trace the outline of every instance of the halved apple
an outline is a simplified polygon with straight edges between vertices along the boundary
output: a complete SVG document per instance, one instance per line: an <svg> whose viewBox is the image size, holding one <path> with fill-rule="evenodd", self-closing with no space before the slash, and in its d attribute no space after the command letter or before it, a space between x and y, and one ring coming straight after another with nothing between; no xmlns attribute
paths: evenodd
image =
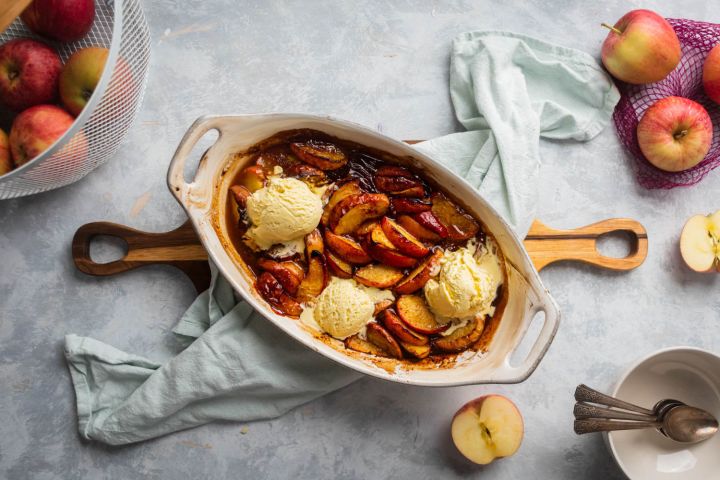
<svg viewBox="0 0 720 480"><path fill-rule="evenodd" d="M433 211L425 211L413 216L414 220L423 227L435 234L441 238L447 238L449 235L449 230L440 220Z"/></svg>
<svg viewBox="0 0 720 480"><path fill-rule="evenodd" d="M325 254L327 266L330 272L337 277L347 279L352 278L353 274L353 268L351 264L341 259L332 252L328 250Z"/></svg>
<svg viewBox="0 0 720 480"><path fill-rule="evenodd" d="M416 220L410 216L406 215L399 215L396 222L399 224L417 238L423 241L436 243L441 240L441 237L437 234L423 226ZM443 231L447 231L443 227Z"/></svg>
<svg viewBox="0 0 720 480"><path fill-rule="evenodd" d="M462 455L474 463L483 465L491 463L494 459L511 456L518 450L522 442L524 434L524 424L523 419L516 405L506 397L499 395L486 395L473 400L462 406L453 417L451 428L451 435L455 445Z"/></svg>
<svg viewBox="0 0 720 480"><path fill-rule="evenodd" d="M369 263L373 260L372 259L359 243L352 239L347 237L335 234L327 229L325 232L325 240L329 248L339 257L349 263L361 265Z"/></svg>
<svg viewBox="0 0 720 480"><path fill-rule="evenodd" d="M297 301L287 294L278 280L271 273L266 271L260 274L256 283L256 288L259 294L276 310L281 314L293 317L298 317L302 312L302 307Z"/></svg>
<svg viewBox="0 0 720 480"><path fill-rule="evenodd" d="M389 200L387 196L383 194L355 194L347 197L336 204L330 215L329 224L333 232L339 235L354 233L359 226L368 220L383 216L387 211L389 207Z"/></svg>
<svg viewBox="0 0 720 480"><path fill-rule="evenodd" d="M390 357L390 355L384 350L373 343L361 338L357 334L349 337L344 340L344 344L346 348L363 353L377 356Z"/></svg>
<svg viewBox="0 0 720 480"><path fill-rule="evenodd" d="M459 328L448 335L435 340L434 344L437 348L446 352L457 352L464 351L480 339L484 328L485 322L485 318L479 319L477 317L472 319L463 327Z"/></svg>
<svg viewBox="0 0 720 480"><path fill-rule="evenodd" d="M322 225L328 225L331 213L335 206L342 200L352 195L363 193L358 180L354 180L344 184L336 189L329 198L328 202L325 206L321 219Z"/></svg>
<svg viewBox="0 0 720 480"><path fill-rule="evenodd" d="M310 140L303 142L295 142L290 144L291 149L302 161L307 163L322 170L335 170L344 166L348 161L347 157L340 148L331 143L318 140Z"/></svg>
<svg viewBox="0 0 720 480"><path fill-rule="evenodd" d="M389 217L383 217L380 224L383 231L392 244L402 253L409 256L417 258L421 258L425 256L429 253L429 249L405 229Z"/></svg>
<svg viewBox="0 0 720 480"><path fill-rule="evenodd" d="M427 336L417 333L412 330L405 325L394 311L390 309L386 309L380 314L379 319L383 326L401 342L403 342L414 345L425 345L429 343L429 340Z"/></svg>
<svg viewBox="0 0 720 480"><path fill-rule="evenodd" d="M720 210L710 215L695 215L688 220L683 228L680 238L680 250L682 258L691 269L698 272L720 271Z"/></svg>
<svg viewBox="0 0 720 480"><path fill-rule="evenodd" d="M262 168L257 165L253 165L242 170L238 177L240 184L246 188L252 193L264 187L266 176Z"/></svg>
<svg viewBox="0 0 720 480"><path fill-rule="evenodd" d="M402 295L397 299L396 306L399 316L409 327L417 332L428 335L435 334L445 331L450 326L438 323L434 315L429 309L424 299L416 295Z"/></svg>
<svg viewBox="0 0 720 480"><path fill-rule="evenodd" d="M436 193L431 196L432 202L432 212L447 229L449 238L455 241L466 240L476 235L480 227L473 217L466 213L458 206L440 193Z"/></svg>
<svg viewBox="0 0 720 480"><path fill-rule="evenodd" d="M389 354L389 356L396 358L402 358L402 351L397 341L381 326L378 323L372 322L367 325L367 337L368 341L380 348Z"/></svg>
<svg viewBox="0 0 720 480"><path fill-rule="evenodd" d="M298 265L291 261L286 261L280 262L265 258L258 259L258 266L262 269L271 273L278 281L282 286L286 292L292 295L296 294L299 286L305 275L303 269Z"/></svg>
<svg viewBox="0 0 720 480"><path fill-rule="evenodd" d="M432 206L432 202L428 199L399 197L391 199L391 204L393 211L397 214L409 213L412 214L430 210Z"/></svg>
<svg viewBox="0 0 720 480"><path fill-rule="evenodd" d="M411 294L421 289L433 275L439 273L437 266L443 255L443 251L438 249L413 270L401 281L395 287L395 292L401 294Z"/></svg>
<svg viewBox="0 0 720 480"><path fill-rule="evenodd" d="M366 286L383 289L390 288L396 284L403 277L403 273L398 269L391 266L380 264L372 264L358 269L355 273L354 277L356 281Z"/></svg>
<svg viewBox="0 0 720 480"><path fill-rule="evenodd" d="M234 185L230 187L230 191L239 207L246 208L247 199L251 196L251 192L245 187L241 185Z"/></svg>

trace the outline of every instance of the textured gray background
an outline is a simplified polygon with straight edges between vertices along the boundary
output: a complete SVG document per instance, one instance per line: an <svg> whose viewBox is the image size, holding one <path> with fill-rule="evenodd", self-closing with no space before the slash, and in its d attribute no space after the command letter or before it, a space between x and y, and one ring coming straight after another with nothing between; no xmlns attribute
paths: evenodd
<svg viewBox="0 0 720 480"><path fill-rule="evenodd" d="M75 271L70 258L70 240L77 227L90 221L109 220L152 231L165 231L182 223L184 214L165 189L166 164L186 128L201 114L283 111L330 113L368 125L398 138L429 138L456 130L447 90L448 51L454 34L473 29L509 29L598 54L605 32L598 26L601 21L614 21L631 8L648 7L668 16L720 21L716 9L706 0L675 2L573 2L560 0L436 2L262 2L153 0L144 3L152 33L152 62L145 101L137 121L117 157L74 186L24 199L0 202L0 477L46 479L97 478L402 478L605 479L622 477L598 436L576 437L571 428L572 390L581 381L607 390L633 360L663 346L692 345L720 351L718 276L697 276L682 266L676 245L680 229L688 215L716 210L720 172L713 173L697 187L652 193L638 187L612 128L587 144L543 142L540 217L551 226L572 228L613 216L634 217L648 228L651 253L642 268L624 275L576 265L553 266L541 274L565 314L558 336L536 373L521 385L428 389L396 385L368 378L271 422L210 425L121 449L79 442L71 383L62 357L62 337L69 332L87 335L160 361L174 353L170 328L195 296L191 284L172 268L151 268L108 279L89 278ZM451 414L464 402L486 392L504 393L518 403L526 420L526 435L521 450L513 457L484 468L472 467L455 452L448 433ZM624 253L624 244L611 240L605 247L611 253ZM100 249L107 259L112 248Z"/></svg>

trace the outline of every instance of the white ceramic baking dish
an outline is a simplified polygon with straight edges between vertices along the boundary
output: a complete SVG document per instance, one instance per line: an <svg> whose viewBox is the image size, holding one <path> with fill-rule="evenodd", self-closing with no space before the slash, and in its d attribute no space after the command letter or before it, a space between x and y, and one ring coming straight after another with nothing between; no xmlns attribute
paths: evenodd
<svg viewBox="0 0 720 480"><path fill-rule="evenodd" d="M423 386L447 386L490 383L517 383L523 381L534 371L550 345L558 327L560 315L556 304L543 285L521 242L502 218L469 184L441 165L406 144L356 124L332 118L300 114L258 114L248 115L200 117L186 132L169 166L168 187L187 213L200 239L222 274L242 297L271 322L307 347L359 372L392 381ZM236 170L245 164L236 154L282 131L302 128L315 129L336 137L361 144L407 159L482 221L495 238L505 256L507 275L507 303L499 325L486 352L467 352L451 362L442 362L431 368L413 368L411 362L391 360L394 364L378 362L375 357L345 350L341 343L318 336L296 320L276 314L254 289L252 277L230 245L223 222L228 183ZM218 130L219 137L201 158L192 182L185 181L186 163L194 146L208 131ZM527 356L516 365L511 364L510 357L523 339L537 312L544 312L544 322Z"/></svg>

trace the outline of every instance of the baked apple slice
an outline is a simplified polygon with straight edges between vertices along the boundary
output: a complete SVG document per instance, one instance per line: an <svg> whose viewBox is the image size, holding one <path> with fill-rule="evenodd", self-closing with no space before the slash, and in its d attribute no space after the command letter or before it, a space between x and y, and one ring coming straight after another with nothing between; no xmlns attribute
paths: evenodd
<svg viewBox="0 0 720 480"><path fill-rule="evenodd" d="M368 341L385 351L391 357L400 359L403 355L398 343L390 333L377 323L372 322L367 325L367 337Z"/></svg>
<svg viewBox="0 0 720 480"><path fill-rule="evenodd" d="M256 284L256 288L259 293L271 306L275 310L284 315L298 318L302 311L302 307L297 301L287 294L278 280L270 272L262 272L258 278Z"/></svg>
<svg viewBox="0 0 720 480"><path fill-rule="evenodd" d="M328 250L325 254L327 267L332 274L340 278L347 279L352 278L353 274L353 268L351 264L341 259L332 252Z"/></svg>
<svg viewBox="0 0 720 480"><path fill-rule="evenodd" d="M421 241L436 243L440 241L441 237L437 234L423 226L415 219L408 215L399 215L396 222Z"/></svg>
<svg viewBox="0 0 720 480"><path fill-rule="evenodd" d="M389 241L380 227L376 227L366 239L364 243L365 249L372 258L388 266L400 268L408 268L413 266L417 263L417 259L410 257L399 252L395 246ZM378 233L378 229L382 233Z"/></svg>
<svg viewBox="0 0 720 480"><path fill-rule="evenodd" d="M402 271L391 266L380 264L372 264L361 268L356 271L354 276L355 280L365 286L385 289L393 287L403 276Z"/></svg>
<svg viewBox="0 0 720 480"><path fill-rule="evenodd" d="M427 336L417 333L406 326L392 309L387 309L382 312L379 318L382 325L400 341L406 343L414 345L425 345L429 343L429 340Z"/></svg>
<svg viewBox="0 0 720 480"><path fill-rule="evenodd" d="M458 206L440 193L436 193L432 195L432 212L437 218L448 230L448 236L451 240L458 241L470 239L478 233L480 227L477 221L473 217L466 213Z"/></svg>
<svg viewBox="0 0 720 480"><path fill-rule="evenodd" d="M443 255L442 250L437 250L413 270L395 286L394 291L399 294L411 294L421 289L431 277L437 274L439 270L438 266L439 262Z"/></svg>
<svg viewBox="0 0 720 480"><path fill-rule="evenodd" d="M239 207L246 208L247 199L251 196L251 192L245 187L241 185L234 185L230 187L230 191Z"/></svg>
<svg viewBox="0 0 720 480"><path fill-rule="evenodd" d="M403 350L418 359L423 359L429 356L431 349L430 344L420 345L415 345L407 343L401 341L400 344Z"/></svg>
<svg viewBox="0 0 720 480"><path fill-rule="evenodd" d="M328 180L326 174L321 170L315 167L301 163L297 163L288 167L286 173L290 176L315 185L319 185L324 183Z"/></svg>
<svg viewBox="0 0 720 480"><path fill-rule="evenodd" d="M265 186L266 175L261 167L257 165L253 165L242 170L238 178L241 185L248 189L251 193L257 191Z"/></svg>
<svg viewBox="0 0 720 480"><path fill-rule="evenodd" d="M390 203L395 214L402 214L406 213L413 214L431 210L432 206L432 202L427 199L398 197L400 198L392 198Z"/></svg>
<svg viewBox="0 0 720 480"><path fill-rule="evenodd" d="M448 336L437 338L434 342L435 347L445 352L457 352L464 351L479 340L483 332L485 321L476 317L470 320L467 325L454 331Z"/></svg>
<svg viewBox="0 0 720 480"><path fill-rule="evenodd" d="M357 229L355 233L357 235L363 237L371 233L376 226L379 226L379 222L374 219L373 220L369 220L360 225Z"/></svg>
<svg viewBox="0 0 720 480"><path fill-rule="evenodd" d="M374 309L373 316L376 316L393 305L395 301L387 299L379 302L375 303Z"/></svg>
<svg viewBox="0 0 720 480"><path fill-rule="evenodd" d="M297 296L298 300L302 302L306 302L315 298L321 293L328 283L329 279L324 253L324 245L322 236L317 228L305 237L306 249L306 255L308 267L305 277L299 286Z"/></svg>
<svg viewBox="0 0 720 480"><path fill-rule="evenodd" d="M329 224L333 232L339 235L354 233L360 225L368 220L383 216L387 211L389 207L389 200L387 196L383 194L370 194L364 193L349 196L337 203L330 214Z"/></svg>
<svg viewBox="0 0 720 480"><path fill-rule="evenodd" d="M340 186L333 192L324 208L323 214L321 218L322 225L328 225L330 216L333 209L340 201L349 196L363 193L359 183L356 179Z"/></svg>
<svg viewBox="0 0 720 480"><path fill-rule="evenodd" d="M374 178L374 182L378 191L385 192L395 196L412 197L420 197L424 196L425 191L421 182L410 172L402 167L392 166L383 166L378 169Z"/></svg>
<svg viewBox="0 0 720 480"><path fill-rule="evenodd" d="M322 170L335 170L341 168L347 163L348 159L341 149L331 143L319 140L309 140L304 142L294 142L290 144L291 150L304 162Z"/></svg>
<svg viewBox="0 0 720 480"><path fill-rule="evenodd" d="M448 228L436 215L433 211L426 211L415 215L413 218L423 227L432 232L441 238L449 238L449 232Z"/></svg>
<svg viewBox="0 0 720 480"><path fill-rule="evenodd" d="M352 239L347 237L335 234L327 229L325 232L325 241L329 249L333 251L336 255L346 262L359 265L363 265L371 262L372 258L367 253L359 243Z"/></svg>
<svg viewBox="0 0 720 480"><path fill-rule="evenodd" d="M390 241L399 251L399 252L412 257L421 258L425 256L429 253L429 249L405 229L389 217L383 217L380 223L382 229L386 236Z"/></svg>
<svg viewBox="0 0 720 480"><path fill-rule="evenodd" d="M363 353L377 356L386 357L390 356L386 351L372 343L362 338L357 335L352 335L344 340L344 344L346 348Z"/></svg>
<svg viewBox="0 0 720 480"><path fill-rule="evenodd" d="M265 258L258 259L258 266L262 269L272 274L282 286L286 292L292 295L296 294L299 286L305 275L303 269L298 265L291 261L286 261L280 262Z"/></svg>
<svg viewBox="0 0 720 480"><path fill-rule="evenodd" d="M415 295L401 295L396 302L396 307L400 318L412 329L419 333L429 335L441 333L447 329L450 325L444 325L437 322L434 315L428 307L423 298Z"/></svg>

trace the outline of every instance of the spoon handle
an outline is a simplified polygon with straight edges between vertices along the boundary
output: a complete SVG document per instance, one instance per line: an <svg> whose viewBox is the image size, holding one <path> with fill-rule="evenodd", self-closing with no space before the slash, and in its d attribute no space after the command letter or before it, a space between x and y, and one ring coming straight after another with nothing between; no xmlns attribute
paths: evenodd
<svg viewBox="0 0 720 480"><path fill-rule="evenodd" d="M580 435L588 433L623 430L654 428L658 428L662 425L658 422L628 421L623 421L596 419L580 419L574 421L574 430L576 434Z"/></svg>
<svg viewBox="0 0 720 480"><path fill-rule="evenodd" d="M575 406L573 412L576 419L597 418L627 420L650 421L657 421L655 416L627 412L608 408L600 407L579 402Z"/></svg>
<svg viewBox="0 0 720 480"><path fill-rule="evenodd" d="M597 391L583 384L577 386L575 393L575 401L599 404L611 407L621 408L627 410L633 411L641 414L654 416L655 415L653 411L615 398Z"/></svg>

